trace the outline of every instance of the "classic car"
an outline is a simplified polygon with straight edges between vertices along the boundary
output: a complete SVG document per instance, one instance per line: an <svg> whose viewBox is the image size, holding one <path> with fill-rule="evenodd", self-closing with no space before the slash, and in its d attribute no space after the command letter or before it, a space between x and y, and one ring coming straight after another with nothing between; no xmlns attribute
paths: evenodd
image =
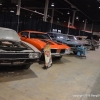
<svg viewBox="0 0 100 100"><path fill-rule="evenodd" d="M77 42L82 44L86 49L87 47L87 50L90 50L91 46L88 41L84 41L78 40L76 36L72 35L67 35L69 39Z"/></svg>
<svg viewBox="0 0 100 100"><path fill-rule="evenodd" d="M89 50L96 50L94 49L99 48L100 45L99 36L95 35L90 35L92 36L88 36L86 39L89 43L91 45L91 49Z"/></svg>
<svg viewBox="0 0 100 100"><path fill-rule="evenodd" d="M82 43L86 48L87 46L88 51L89 50L91 49L91 45L87 39L87 36L76 36L77 40L78 41Z"/></svg>
<svg viewBox="0 0 100 100"><path fill-rule="evenodd" d="M55 40L58 42L66 44L69 46L70 46L72 52L75 54L77 53L77 47L82 45L80 44L82 43L80 43L77 41L69 39L67 35L62 33L51 32L47 32L50 36L52 39L52 40L56 41Z"/></svg>
<svg viewBox="0 0 100 100"><path fill-rule="evenodd" d="M20 35L21 40L29 43L33 45L39 50L42 52L43 55L43 50L46 44L49 43L50 43L51 53L52 57L54 57L61 58L62 56L70 53L70 47L64 44L52 41L50 37L47 33L43 32L34 31L30 30L27 30L19 32L19 37Z"/></svg>
<svg viewBox="0 0 100 100"><path fill-rule="evenodd" d="M33 48L29 47L31 46L25 42L21 41L21 40L18 35L17 32L11 29L5 28L0 27L0 66L4 66L2 65L6 66L4 65L11 66L18 65L19 67L19 65L24 68L27 68L27 70L30 66L34 61L34 60L39 59L40 53L39 51L35 52L36 48L34 51Z"/></svg>

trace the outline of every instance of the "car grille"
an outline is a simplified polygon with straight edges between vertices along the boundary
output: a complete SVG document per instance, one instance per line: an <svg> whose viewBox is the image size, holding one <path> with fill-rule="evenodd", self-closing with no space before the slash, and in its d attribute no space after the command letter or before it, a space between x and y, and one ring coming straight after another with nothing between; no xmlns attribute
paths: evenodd
<svg viewBox="0 0 100 100"><path fill-rule="evenodd" d="M57 51L57 49L51 49L51 53L56 53Z"/></svg>
<svg viewBox="0 0 100 100"><path fill-rule="evenodd" d="M30 55L28 54L15 54L11 53L13 54L0 54L0 58L30 58L28 56Z"/></svg>
<svg viewBox="0 0 100 100"><path fill-rule="evenodd" d="M65 53L65 49L61 49L60 53Z"/></svg>

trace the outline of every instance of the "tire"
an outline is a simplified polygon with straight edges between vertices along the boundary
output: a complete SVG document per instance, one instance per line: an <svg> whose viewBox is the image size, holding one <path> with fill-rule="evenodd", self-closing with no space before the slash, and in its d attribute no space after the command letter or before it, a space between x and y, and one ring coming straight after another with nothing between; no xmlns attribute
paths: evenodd
<svg viewBox="0 0 100 100"><path fill-rule="evenodd" d="M29 64L23 66L25 70L26 69L29 69L31 65Z"/></svg>
<svg viewBox="0 0 100 100"><path fill-rule="evenodd" d="M44 55L43 53L39 59L40 61L44 61L45 59Z"/></svg>
<svg viewBox="0 0 100 100"><path fill-rule="evenodd" d="M91 50L95 50L95 46L91 46Z"/></svg>
<svg viewBox="0 0 100 100"><path fill-rule="evenodd" d="M73 52L76 56L77 52L77 51L73 51Z"/></svg>
<svg viewBox="0 0 100 100"><path fill-rule="evenodd" d="M60 60L62 57L63 56L58 56L60 57L55 57Z"/></svg>

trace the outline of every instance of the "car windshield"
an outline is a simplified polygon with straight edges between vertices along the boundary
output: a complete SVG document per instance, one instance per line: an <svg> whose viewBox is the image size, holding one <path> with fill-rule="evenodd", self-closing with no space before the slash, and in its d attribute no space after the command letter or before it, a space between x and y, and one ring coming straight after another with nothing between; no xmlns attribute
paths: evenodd
<svg viewBox="0 0 100 100"><path fill-rule="evenodd" d="M58 39L62 39L61 40L63 39L65 40L69 40L69 39L66 35L60 34L56 34L56 38Z"/></svg>
<svg viewBox="0 0 100 100"><path fill-rule="evenodd" d="M45 39L50 39L49 35L47 34L35 33L30 33L30 38L34 38Z"/></svg>
<svg viewBox="0 0 100 100"><path fill-rule="evenodd" d="M78 39L74 36L68 36L69 39L73 40L77 40Z"/></svg>

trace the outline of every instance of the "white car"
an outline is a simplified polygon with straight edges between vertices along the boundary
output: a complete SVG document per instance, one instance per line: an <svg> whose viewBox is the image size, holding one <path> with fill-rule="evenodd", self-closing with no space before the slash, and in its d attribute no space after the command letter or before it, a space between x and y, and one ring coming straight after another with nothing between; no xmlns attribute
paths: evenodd
<svg viewBox="0 0 100 100"><path fill-rule="evenodd" d="M30 66L34 61L34 60L39 59L40 55L40 51L39 51L34 47L27 43L22 41L21 40L16 31L12 30L13 29L4 28L0 27L0 66L6 65L9 66L7 65L11 66L16 65L21 65L23 67L28 69Z"/></svg>

